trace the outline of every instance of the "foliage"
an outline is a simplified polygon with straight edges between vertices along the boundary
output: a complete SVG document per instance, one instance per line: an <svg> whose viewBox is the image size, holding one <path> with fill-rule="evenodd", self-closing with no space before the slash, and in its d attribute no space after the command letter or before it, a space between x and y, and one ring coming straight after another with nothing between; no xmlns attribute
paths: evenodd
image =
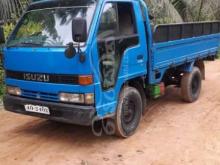
<svg viewBox="0 0 220 165"><path fill-rule="evenodd" d="M146 3L150 10L150 12L155 18L153 21L154 24L163 23L171 23L188 22L203 21L207 21L220 20L220 0L145 0Z"/></svg>
<svg viewBox="0 0 220 165"><path fill-rule="evenodd" d="M153 18L152 22L154 25L158 24L162 24L170 22L176 23L174 22L182 22L183 20L181 16L174 7L169 1L170 0L145 0L146 3L148 7L151 14L152 15L154 16L154 20Z"/></svg>
<svg viewBox="0 0 220 165"><path fill-rule="evenodd" d="M29 2L29 0L0 0L0 20L3 20L4 22L8 22L12 20L15 20L21 16L23 12L26 8L26 7Z"/></svg>
<svg viewBox="0 0 220 165"><path fill-rule="evenodd" d="M186 23L187 19L187 3L186 5L185 1L181 0L169 0L181 16Z"/></svg>
<svg viewBox="0 0 220 165"><path fill-rule="evenodd" d="M29 34L33 34L37 32L41 32L43 28L41 24L36 24L35 22L31 21L29 21L27 25L21 27L19 31L17 38L18 36L18 38L22 36L25 37L25 36L29 36Z"/></svg>
<svg viewBox="0 0 220 165"><path fill-rule="evenodd" d="M4 71L1 65L0 70L0 99L1 101L5 90L4 79Z"/></svg>
<svg viewBox="0 0 220 165"><path fill-rule="evenodd" d="M12 23L8 23L4 25L4 33L6 38L8 38L8 37L12 31L15 25Z"/></svg>
<svg viewBox="0 0 220 165"><path fill-rule="evenodd" d="M217 58L220 59L220 48L218 51Z"/></svg>

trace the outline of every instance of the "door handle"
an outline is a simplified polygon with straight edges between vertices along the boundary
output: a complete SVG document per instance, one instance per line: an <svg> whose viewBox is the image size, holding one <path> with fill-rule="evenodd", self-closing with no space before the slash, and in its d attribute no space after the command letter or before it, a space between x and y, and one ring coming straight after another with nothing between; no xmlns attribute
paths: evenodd
<svg viewBox="0 0 220 165"><path fill-rule="evenodd" d="M144 58L144 56L142 55L138 55L137 58L138 62L139 60L143 60Z"/></svg>

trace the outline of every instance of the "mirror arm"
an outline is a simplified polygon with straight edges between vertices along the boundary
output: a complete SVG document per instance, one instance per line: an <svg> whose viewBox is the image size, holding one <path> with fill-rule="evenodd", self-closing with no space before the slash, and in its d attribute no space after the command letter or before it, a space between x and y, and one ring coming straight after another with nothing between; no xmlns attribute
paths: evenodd
<svg viewBox="0 0 220 165"><path fill-rule="evenodd" d="M80 42L78 42L77 47L78 52L76 53L81 53L80 44Z"/></svg>
<svg viewBox="0 0 220 165"><path fill-rule="evenodd" d="M82 51L80 47L80 42L78 42L77 50L78 48L77 52L78 51L77 53L79 54L79 59L81 63L84 63L86 59L85 55Z"/></svg>

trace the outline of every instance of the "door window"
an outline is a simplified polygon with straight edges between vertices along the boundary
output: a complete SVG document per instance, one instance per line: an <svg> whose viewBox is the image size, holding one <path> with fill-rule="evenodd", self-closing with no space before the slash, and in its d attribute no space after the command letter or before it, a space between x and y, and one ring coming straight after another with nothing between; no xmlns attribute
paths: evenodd
<svg viewBox="0 0 220 165"><path fill-rule="evenodd" d="M112 3L108 3L104 8L101 18L98 32L98 38L103 39L111 36L115 36L117 32L117 16L116 5L115 5Z"/></svg>
<svg viewBox="0 0 220 165"><path fill-rule="evenodd" d="M136 23L134 13L133 7L132 3L119 2L121 3L108 3L106 4L102 13L98 31L98 48L99 52L100 66L101 79L103 89L108 89L114 87L115 83L116 83L120 66L121 60L125 50L130 47L137 45L139 39L137 33Z"/></svg>

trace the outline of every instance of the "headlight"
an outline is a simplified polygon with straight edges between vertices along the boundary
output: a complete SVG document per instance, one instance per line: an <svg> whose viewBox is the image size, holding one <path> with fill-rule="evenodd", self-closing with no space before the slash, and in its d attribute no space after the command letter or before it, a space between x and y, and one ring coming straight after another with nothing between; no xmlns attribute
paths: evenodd
<svg viewBox="0 0 220 165"><path fill-rule="evenodd" d="M75 94L65 93L61 93L60 96L60 101L65 102L80 103L84 103L84 96L81 94Z"/></svg>
<svg viewBox="0 0 220 165"><path fill-rule="evenodd" d="M9 94L19 96L21 95L21 89L17 87L7 86L6 88L6 92Z"/></svg>
<svg viewBox="0 0 220 165"><path fill-rule="evenodd" d="M77 103L84 104L84 103L87 104L93 104L94 102L94 94L78 94L64 93L60 93L59 98L61 102Z"/></svg>

